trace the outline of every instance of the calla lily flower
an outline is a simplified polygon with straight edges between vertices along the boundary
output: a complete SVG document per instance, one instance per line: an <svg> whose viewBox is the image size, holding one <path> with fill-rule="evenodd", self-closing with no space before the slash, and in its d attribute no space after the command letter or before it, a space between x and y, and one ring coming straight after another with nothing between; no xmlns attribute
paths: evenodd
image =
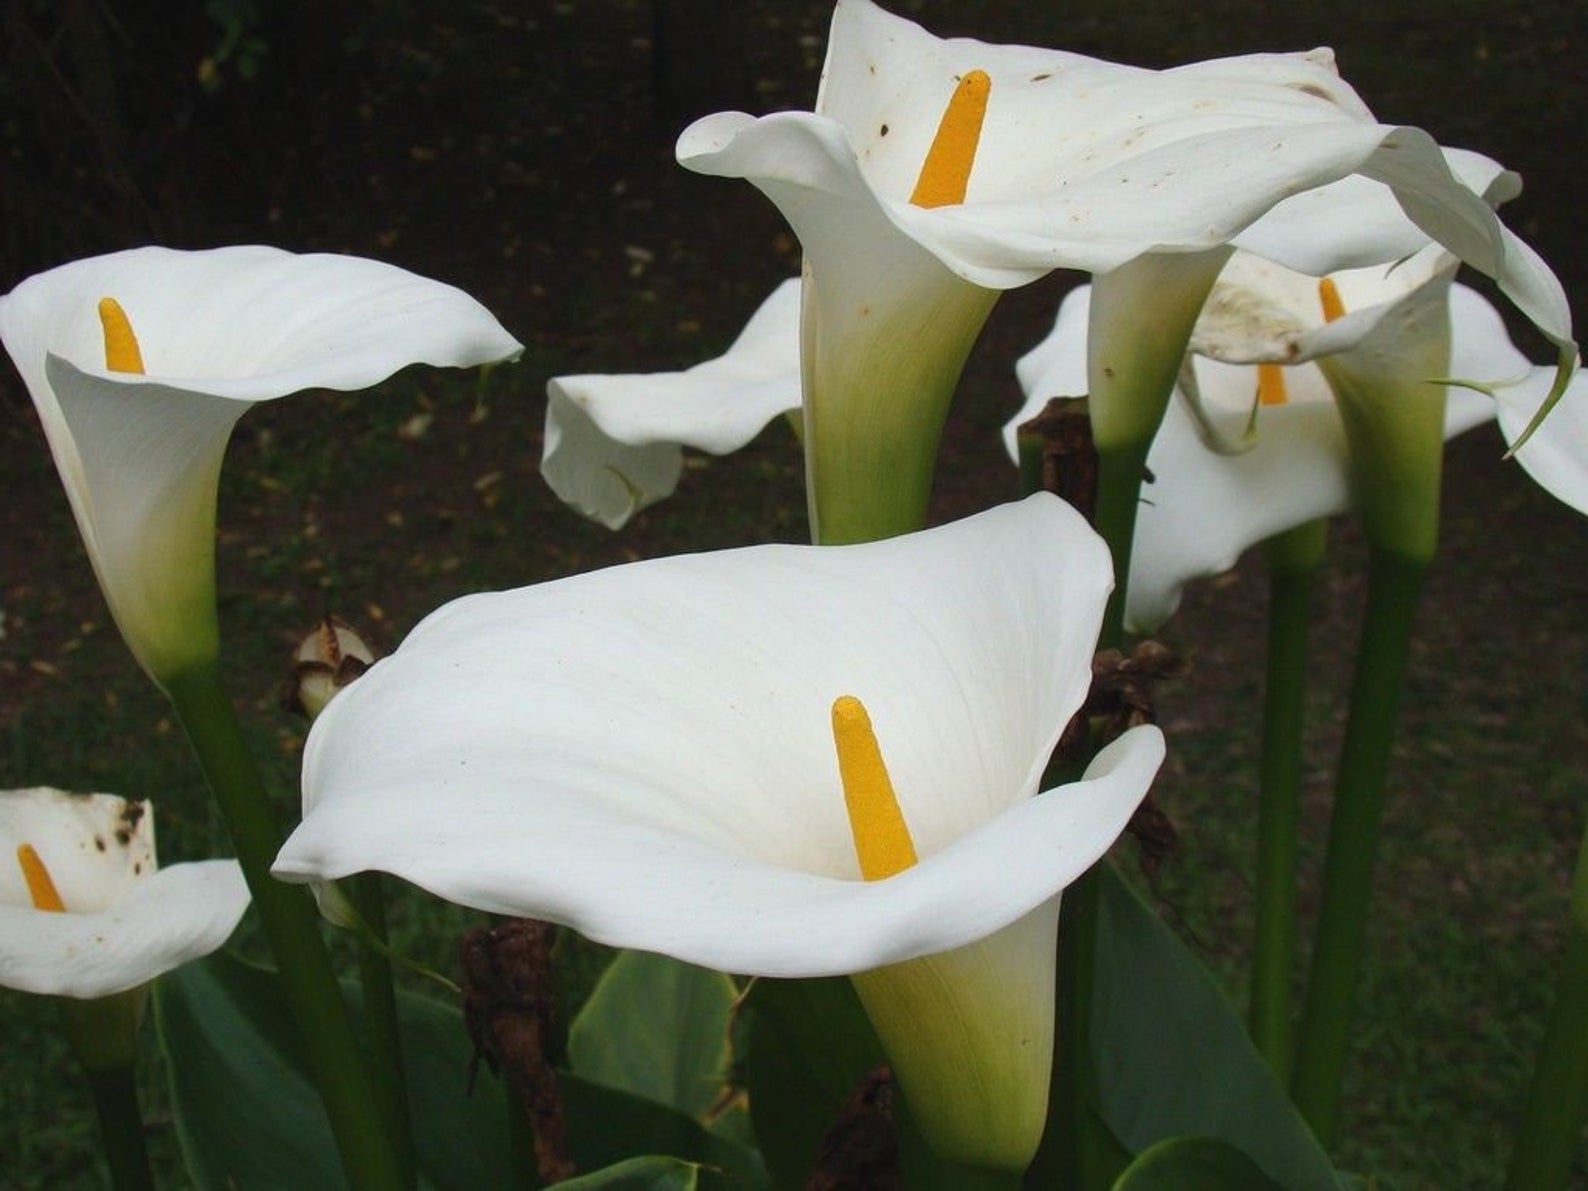
<svg viewBox="0 0 1588 1191"><path fill-rule="evenodd" d="M1560 346L1562 380L1576 358L1567 304L1558 282L1536 255L1502 226L1485 200L1499 168L1476 155L1444 151L1423 131L1379 123L1335 71L1329 51L1228 58L1158 72L1052 51L937 37L862 0L838 0L815 112L711 115L686 129L676 146L680 163L699 172L749 179L779 206L804 245L807 278L803 329L807 466L816 540L835 541L899 531L920 524L946 404L966 354L999 290L1027 283L1058 267L1097 273L1089 384L1098 443L1104 448L1151 440L1202 300L1233 245L1314 275L1406 257L1433 240L1488 275Z"/></svg>
<svg viewBox="0 0 1588 1191"><path fill-rule="evenodd" d="M577 511L616 531L640 510L672 494L683 468L682 445L722 455L742 448L780 414L800 408L800 382L798 369L799 281L791 279L781 284L754 314L726 353L681 372L643 375L582 375L550 379L541 473L555 493Z"/></svg>
<svg viewBox="0 0 1588 1191"><path fill-rule="evenodd" d="M0 299L0 335L32 396L97 577L119 627L139 662L157 682L217 655L213 554L216 489L225 445L238 418L253 404L311 388L358 389L373 385L411 362L462 367L513 357L522 349L482 307L461 291L378 262L335 255L299 255L252 245L191 253L148 247L83 260L34 276Z"/></svg>
<svg viewBox="0 0 1588 1191"><path fill-rule="evenodd" d="M1081 781L1038 794L1039 778L1063 727L1082 702L1109 580L1108 552L1079 516L1055 497L1042 495L922 534L845 548L772 546L647 561L509 592L470 596L441 608L327 708L311 732L304 759L304 817L273 867L283 880L335 880L366 869L394 873L450 901L492 912L553 919L607 944L653 951L729 972L781 977L853 974L924 1131L945 1154L977 1166L1024 1166L1041 1133L1050 1060L1057 894L1102 854L1126 824L1163 756L1157 729L1137 729L1100 754Z"/></svg>
<svg viewBox="0 0 1588 1191"><path fill-rule="evenodd" d="M1152 632L1176 611L1184 583L1229 569L1248 547L1309 521L1361 506L1352 479L1352 446L1339 403L1383 401L1412 424L1433 418L1445 441L1499 414L1509 440L1519 435L1553 381L1553 369L1533 366L1511 345L1497 311L1473 289L1449 283L1448 263L1423 255L1396 268L1353 271L1332 277L1347 313L1329 322L1320 308L1318 283L1253 258L1235 257L1227 290L1214 293L1192 343L1225 359L1192 356L1147 460L1153 481L1143 488L1125 620L1133 632ZM1016 457L1015 433L1052 397L1085 394L1087 325L1092 290L1083 286L1065 297L1051 334L1016 366L1028 403L1005 427L1006 447ZM1546 487L1577 508L1588 502L1588 480L1580 444L1586 385L1580 376L1572 380L1565 399L1518 455ZM1262 364L1282 361L1283 402L1258 405ZM1448 316L1449 364L1405 346L1425 333L1443 344ZM1481 392L1439 383L1448 377L1488 378Z"/></svg>
<svg viewBox="0 0 1588 1191"><path fill-rule="evenodd" d="M165 972L219 948L232 933L250 898L237 862L225 860L185 863L157 870L151 805L106 794L75 794L47 787L0 792L0 985L29 993L95 1000L136 989Z"/></svg>

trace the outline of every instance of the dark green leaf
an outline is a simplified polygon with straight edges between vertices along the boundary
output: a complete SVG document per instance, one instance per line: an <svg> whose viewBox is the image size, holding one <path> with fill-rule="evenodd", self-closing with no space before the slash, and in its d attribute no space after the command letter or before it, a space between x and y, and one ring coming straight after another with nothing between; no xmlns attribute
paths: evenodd
<svg viewBox="0 0 1588 1191"><path fill-rule="evenodd" d="M730 977L649 952L624 952L610 964L570 1029L569 1058L571 1067L582 1078L662 1103L698 1118L717 1102L727 1080L731 1057L728 1035L730 1017L737 990Z"/></svg>
<svg viewBox="0 0 1588 1191"><path fill-rule="evenodd" d="M699 1168L694 1164L669 1157L646 1156L626 1160L615 1165L558 1183L557 1187L566 1191L695 1191L699 1183Z"/></svg>
<svg viewBox="0 0 1588 1191"><path fill-rule="evenodd" d="M295 1045L284 1044L295 1033L275 976L219 953L171 972L156 983L153 1001L168 1072L176 1131L192 1182L201 1189L291 1187L305 1191L344 1191L346 1185L340 1159L318 1098L312 1091Z"/></svg>
<svg viewBox="0 0 1588 1191"><path fill-rule="evenodd" d="M1204 1137L1179 1137L1160 1142L1142 1153L1113 1183L1113 1191L1285 1191L1240 1151L1226 1142Z"/></svg>
<svg viewBox="0 0 1588 1191"><path fill-rule="evenodd" d="M742 1010L748 1028L746 1080L749 1088L752 1122L774 1187L803 1188L827 1134L850 1095L870 1069L885 1061L882 1049L849 981L843 978L795 980L759 980L751 987Z"/></svg>
<svg viewBox="0 0 1588 1191"><path fill-rule="evenodd" d="M1138 1155L1163 1140L1191 1135L1221 1140L1244 1153L1267 1176L1293 1191L1334 1191L1340 1184L1326 1156L1249 1039L1246 1031L1203 967L1109 865L1101 865L1093 1033L1099 1109L1110 1130Z"/></svg>
<svg viewBox="0 0 1588 1191"><path fill-rule="evenodd" d="M157 984L155 1004L170 1077L177 1131L194 1185L203 1189L292 1187L294 1191L342 1190L346 1186L328 1126L299 1056L295 1037L274 972L218 954L170 973ZM468 1092L472 1051L457 1008L406 993L399 998L409 1089L422 1184L445 1191L464 1191L512 1185L507 1113L499 1082L482 1068L472 1095ZM674 1155L701 1166L701 1180L750 1189L766 1183L755 1151L709 1133L693 1119L667 1107L568 1076L561 1080L571 1150L580 1170L595 1171L637 1156Z"/></svg>

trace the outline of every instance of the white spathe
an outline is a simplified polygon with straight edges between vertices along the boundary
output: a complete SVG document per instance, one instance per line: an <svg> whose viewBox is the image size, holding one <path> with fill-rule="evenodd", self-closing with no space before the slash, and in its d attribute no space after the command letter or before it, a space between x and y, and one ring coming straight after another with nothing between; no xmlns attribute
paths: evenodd
<svg viewBox="0 0 1588 1191"><path fill-rule="evenodd" d="M451 901L489 911L553 919L608 944L650 950L729 972L789 977L863 973L973 945L1014 948L1038 976L1025 989L1051 988L1053 917L1041 909L1110 846L1143 795L1164 753L1156 728L1133 731L1099 756L1082 780L1038 795L1038 783L1057 738L1083 699L1110 575L1106 548L1068 505L1042 494L936 530L852 547L771 546L643 562L510 592L465 597L432 614L396 652L335 699L312 729L304 760L304 817L273 868L285 880L331 880L369 869L392 872ZM831 703L852 694L867 706L921 862L885 881L861 881L830 730ZM945 964L958 1014L901 1031L929 1049L945 1029L1045 1038L1052 1001L991 987L1000 964ZM1045 1099L1050 1049L1036 1044L1015 1057L995 1046L987 1057L1007 1087L1003 1063L1018 1063L1021 1095ZM1006 1160L1030 1143L1023 1104L1017 1138L968 1122ZM1040 911L1045 929L1009 928ZM924 1105L938 1098L918 1087L905 1093Z"/></svg>
<svg viewBox="0 0 1588 1191"><path fill-rule="evenodd" d="M1330 351L1346 352L1382 324L1398 296L1416 291L1436 274L1417 263L1403 276L1377 269L1336 275L1349 314L1327 326L1318 312L1317 283L1238 256L1235 276L1254 284L1260 275L1278 281L1269 300L1255 283L1245 295L1252 318L1243 328L1233 314L1244 307L1240 294L1217 294L1194 341L1248 361L1298 360L1284 370L1288 402L1254 411L1256 367L1197 356L1192 359L1200 403L1200 422L1184 392L1171 404L1148 459L1153 481L1143 487L1125 619L1133 632L1152 632L1175 612L1185 583L1228 570L1249 546L1321 516L1346 512L1352 505L1349 446L1332 388L1313 358ZM1459 387L1447 386L1443 427L1447 440L1499 414L1508 441L1520 433L1554 379L1554 368L1533 366L1511 345L1496 310L1471 288L1456 284L1448 290L1451 346L1449 376L1483 382L1494 400ZM1015 430L1053 397L1084 395L1089 286L1067 295L1050 335L1020 361L1016 369L1028 403L1005 427L1006 448L1016 457ZM1556 409L1518 455L1535 479L1569 505L1588 511L1588 472L1583 463L1588 383L1576 376Z"/></svg>
<svg viewBox="0 0 1588 1191"><path fill-rule="evenodd" d="M383 263L339 255L297 255L270 247L248 246L189 252L150 247L80 260L29 278L0 300L0 334L33 399L101 588L130 649L155 680L215 656L216 643L213 561L216 486L227 440L238 418L253 404L312 388L352 390L371 386L411 363L463 367L512 358L522 350L485 309L462 291ZM97 306L102 297L114 297L126 311L140 344L147 376L108 371Z"/></svg>
<svg viewBox="0 0 1588 1191"><path fill-rule="evenodd" d="M724 354L680 372L625 375L572 375L550 379L541 472L550 487L567 505L615 530L641 509L672 494L683 468L682 446L721 455L740 449L781 413L799 408L799 280L789 279L771 293Z"/></svg>
<svg viewBox="0 0 1588 1191"><path fill-rule="evenodd" d="M755 117L725 112L694 123L680 138L677 157L691 170L749 179L779 206L802 242L814 288L807 286L806 439L814 479L822 480L822 422L909 424L909 415L872 408L885 401L918 401L914 423L931 427L942 395L887 383L885 343L869 354L861 376L846 370L844 352L821 353L824 338L854 339L868 322L881 335L898 335L897 308L936 314L933 367L958 375L950 355L967 349L994 290L1020 285L1060 267L1090 270L1109 291L1091 331L1097 342L1091 380L1099 442L1126 442L1152 429L1161 410L1160 373L1172 376L1203 293L1232 245L1313 275L1404 258L1434 240L1491 277L1560 348L1562 374L1576 358L1569 309L1558 281L1535 253L1500 224L1489 204L1516 192L1515 178L1478 155L1443 150L1421 130L1381 124L1335 71L1331 52L1248 55L1153 72L1058 51L940 38L863 0L838 0L816 110ZM910 205L911 191L955 80L974 68L991 76L991 96L964 203L927 209ZM1145 275L1113 297L1115 272ZM914 342L891 358L902 366L919 358ZM850 460L844 478L857 483L863 465Z"/></svg>
<svg viewBox="0 0 1588 1191"><path fill-rule="evenodd" d="M237 862L226 860L185 863L157 870L151 805L106 794L79 794L43 787L0 792L0 985L29 993L86 999L101 998L134 989L181 964L214 951L226 942L249 903L249 895ZM16 854L21 845L30 845L38 854L63 901L65 912L36 909Z"/></svg>

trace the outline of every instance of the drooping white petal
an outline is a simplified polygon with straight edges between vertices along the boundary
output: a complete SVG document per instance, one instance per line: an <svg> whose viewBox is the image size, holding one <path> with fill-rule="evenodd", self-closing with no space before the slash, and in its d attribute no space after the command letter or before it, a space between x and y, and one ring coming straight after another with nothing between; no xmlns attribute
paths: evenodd
<svg viewBox="0 0 1588 1191"><path fill-rule="evenodd" d="M466 366L515 356L521 348L478 303L460 291L377 262L334 255L298 255L256 245L192 253L150 247L78 261L30 278L0 300L0 335L31 393L106 600L137 658L156 678L214 653L213 532L215 490L225 445L236 419L252 404L310 388L356 389L374 384L409 363ZM125 307L141 346L148 376L107 372L96 303L109 295Z"/></svg>
<svg viewBox="0 0 1588 1191"><path fill-rule="evenodd" d="M1505 441L1513 446L1531 421L1553 380L1553 368L1533 366L1511 343L1499 314L1483 297L1468 288L1456 285L1451 298L1458 353L1452 369L1457 378L1486 383ZM1515 456L1534 481L1565 504L1588 515L1588 380L1580 373L1573 377L1560 402ZM1476 345L1483 354L1464 361L1459 354L1462 344ZM1481 396L1455 388L1451 397L1486 403Z"/></svg>
<svg viewBox="0 0 1588 1191"><path fill-rule="evenodd" d="M233 930L250 900L238 865L233 861L191 862L156 871L152 821L147 803L130 803L116 796L37 789L0 792L0 985L31 993L96 999L138 987L166 971L221 946ZM35 909L15 853L22 843L35 849L65 905L65 913Z"/></svg>
<svg viewBox="0 0 1588 1191"><path fill-rule="evenodd" d="M723 455L741 448L779 414L800 408L799 341L800 282L795 278L782 283L760 307L725 354L682 372L644 375L582 375L551 379L541 473L559 497L578 511L616 530L637 511L671 494L682 470L682 445Z"/></svg>
<svg viewBox="0 0 1588 1191"><path fill-rule="evenodd" d="M1089 661L1108 585L1106 550L1067 505L1045 495L937 530L859 547L771 547L652 561L512 592L466 598L442 609L333 704L314 728L304 762L305 820L281 852L274 871L288 879L336 878L369 868L392 872L462 905L561 920L606 943L658 951L723 970L786 976L847 973L950 949L998 930L1046 901L1106 848L1140 798L1162 754L1157 732L1133 733L1076 784L1032 798L1050 749L1089 685ZM922 863L886 881L860 882L828 723L832 699L850 693L866 703Z"/></svg>
<svg viewBox="0 0 1588 1191"><path fill-rule="evenodd" d="M1286 368L1287 404L1262 408L1250 449L1232 454L1209 450L1182 401L1172 402L1148 458L1152 481L1142 488L1125 621L1133 632L1152 632L1174 613L1185 582L1229 570L1247 548L1309 520L1346 511L1350 507L1349 450L1332 388L1314 363ZM1085 359L1091 287L1080 287L1065 297L1050 335L1017 363L1017 375L1029 400L1004 429L1006 449L1016 459L1015 431L1052 397L1085 395L1087 380ZM1528 415L1553 374L1549 368L1526 373L1526 361L1509 345L1496 312L1473 291L1457 285L1452 289L1452 375L1491 378L1529 376L1534 389L1519 384L1517 404ZM1256 393L1256 369L1198 357L1194 365L1206 412L1230 442L1243 441ZM1444 432L1447 440L1495 416L1495 404L1477 393L1451 387L1446 394ZM1292 314L1279 321L1300 331L1300 294ZM1247 261L1264 278L1276 272L1273 267ZM1315 283L1307 282L1308 300L1315 301ZM1377 319L1367 318L1363 331L1377 327Z"/></svg>

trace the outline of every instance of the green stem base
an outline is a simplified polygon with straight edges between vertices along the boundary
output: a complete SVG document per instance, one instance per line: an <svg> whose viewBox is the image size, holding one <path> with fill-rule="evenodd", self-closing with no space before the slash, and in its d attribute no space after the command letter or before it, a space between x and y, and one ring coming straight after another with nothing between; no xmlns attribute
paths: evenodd
<svg viewBox="0 0 1588 1191"><path fill-rule="evenodd" d="M274 955L282 983L352 1187L406 1191L416 1185L412 1167L405 1169L387 1138L383 1116L320 930L318 913L306 888L277 882L269 872L283 837L215 667L207 664L165 679L164 687L193 746L228 827L237 856Z"/></svg>
<svg viewBox="0 0 1588 1191"><path fill-rule="evenodd" d="M1298 1043L1292 1097L1324 1146L1331 1145L1337 1130L1341 1087L1355 992L1359 979L1386 786L1413 625L1427 567L1426 561L1375 548L1371 558L1368 598L1337 782L1312 970Z"/></svg>
<svg viewBox="0 0 1588 1191"><path fill-rule="evenodd" d="M1576 866L1572 899L1572 921L1564 965L1540 1050L1532 1084L1517 1136L1506 1183L1507 1191L1553 1191L1567 1186L1588 1116L1588 831L1586 827Z"/></svg>
<svg viewBox="0 0 1588 1191"><path fill-rule="evenodd" d="M153 1191L154 1184L149 1165L144 1126L139 1106L133 1068L90 1070L87 1075L98 1121L102 1147L110 1171L112 1187L117 1191Z"/></svg>
<svg viewBox="0 0 1588 1191"><path fill-rule="evenodd" d="M1280 536L1269 543L1270 586L1269 625L1261 750L1255 919L1249 1028L1256 1046L1280 1080L1288 1078L1291 1041L1291 991L1296 953L1296 879L1310 608L1314 578L1323 557L1328 522L1316 520Z"/></svg>

